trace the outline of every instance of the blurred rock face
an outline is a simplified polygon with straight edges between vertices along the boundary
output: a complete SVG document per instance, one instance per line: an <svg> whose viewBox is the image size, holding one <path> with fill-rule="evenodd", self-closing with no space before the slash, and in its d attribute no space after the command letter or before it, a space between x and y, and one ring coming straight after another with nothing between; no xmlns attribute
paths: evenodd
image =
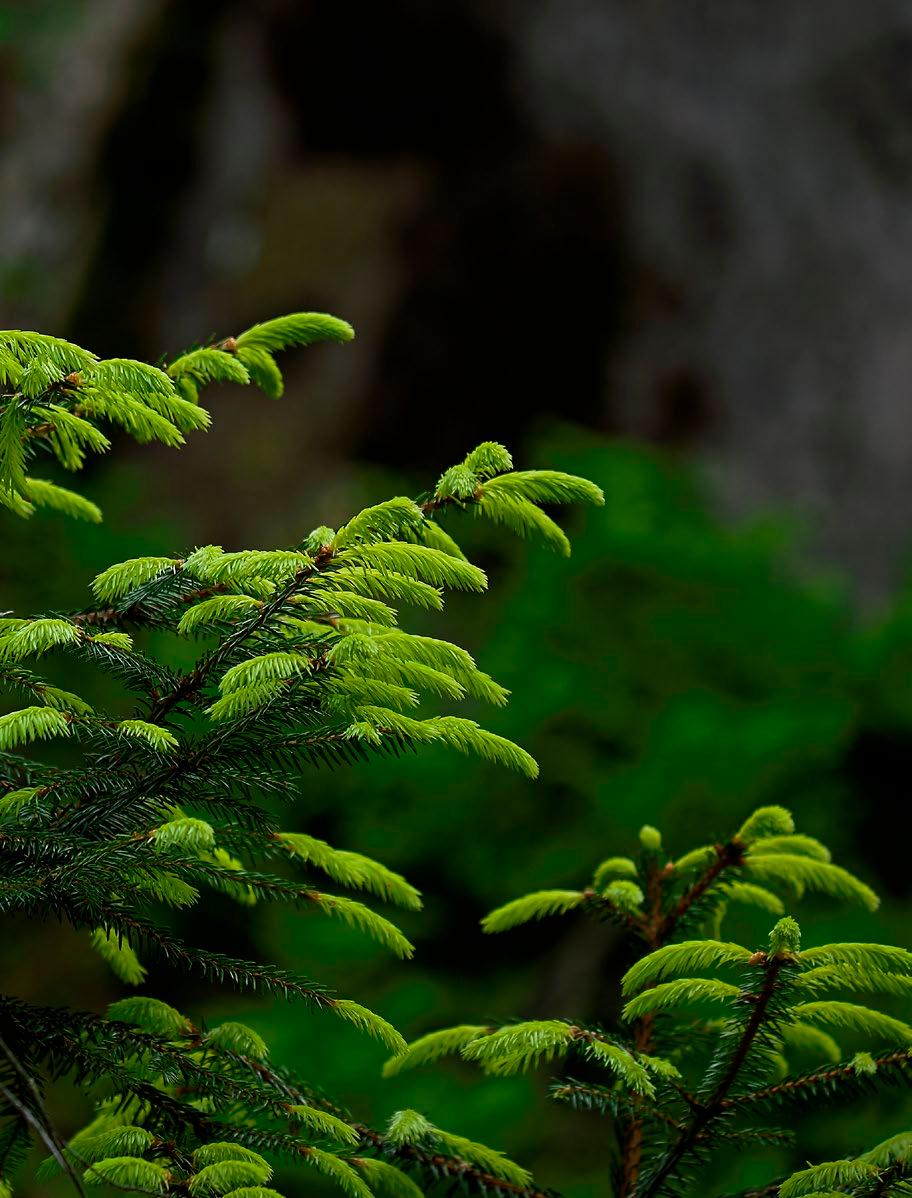
<svg viewBox="0 0 912 1198"><path fill-rule="evenodd" d="M296 306L337 309L359 326L359 342L343 355L303 355L291 365L283 444L276 445L257 414L234 413L199 451L199 506L228 470L238 481L239 507L212 508L210 536L263 537L258 477L289 493L305 462L318 494L351 458L426 468L447 461L483 435L517 442L553 417L696 450L719 475L730 503L741 508L770 503L810 510L826 550L875 595L888 584L912 526L912 336L912 11L904 0L764 0L539 0L535 3L397 0L352 11L331 2L130 0L116 24L94 21L92 5L73 3L44 50L29 34L30 64L8 96L10 150L2 200L12 238L6 320L47 324L104 352L156 354ZM78 90L83 76L108 84Z"/></svg>
<svg viewBox="0 0 912 1198"><path fill-rule="evenodd" d="M912 13L906 3L886 1L864 6L845 0L808 3L641 0L636 4L598 0L545 0L522 35L525 85L543 135L557 139L585 136L608 150L615 161L633 280L629 323L610 364L612 407L622 428L650 438L675 421L674 407L700 405L712 418L699 443L738 505L783 501L812 509L830 553L855 570L868 592L882 587L912 528L912 61Z"/></svg>

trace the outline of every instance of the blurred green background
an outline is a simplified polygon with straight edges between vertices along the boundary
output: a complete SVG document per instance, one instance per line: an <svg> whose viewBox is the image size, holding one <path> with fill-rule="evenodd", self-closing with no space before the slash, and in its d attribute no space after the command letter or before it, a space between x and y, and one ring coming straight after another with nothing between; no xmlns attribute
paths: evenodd
<svg viewBox="0 0 912 1198"><path fill-rule="evenodd" d="M281 312L315 307L353 320L356 343L286 355L287 396L275 406L252 392L209 392L215 428L177 453L122 445L87 471L83 488L107 513L104 526L3 519L0 608L23 613L82 604L90 578L113 561L215 541L229 548L282 545L392 493L417 493L482 437L505 440L521 466L552 466L590 476L606 489L606 508L569 516L574 552L568 563L467 520L450 528L492 577L489 597L454 597L445 612L409 624L465 644L514 697L506 710L478 713L488 726L525 744L542 764L537 784L433 751L346 772L305 774L287 824L382 859L426 892L426 911L402 921L419 949L413 963L394 962L339 926L278 909L243 915L219 898L193 919L192 934L212 947L267 957L336 985L389 1017L409 1038L441 1025L518 1016L613 1017L624 951L611 929L563 920L492 939L477 931L481 914L527 889L580 885L604 855L628 852L640 824L659 824L673 853L732 830L755 805L781 802L885 898L875 917L808 900L797 908L808 936L907 942L912 893L905 780L912 762L912 594L903 581L910 528L909 281L900 277L912 112L905 76L912 33L907 7L830 4L737 6L566 2L558 37L554 4L265 2L133 0L0 4L4 152L0 169L2 323L73 337L99 353L156 357ZM605 1134L596 1117L545 1106L543 1077L491 1081L458 1064L381 1082L382 1050L300 1008L238 999L155 969L149 987L196 1016L240 1015L267 1035L275 1054L376 1122L406 1104L533 1167L538 1182L579 1198L604 1192ZM0 949L4 990L100 1008L120 992L79 938L57 928L5 927ZM811 1159L847 1153L906 1125L912 1104L894 1095L855 1110L803 1116L801 1154L773 1149L719 1163L706 1192L744 1186ZM85 1115L85 1098L59 1092L56 1115L66 1132ZM815 208L814 188L836 180L852 202ZM862 126L871 155L854 159L839 141ZM763 921L744 916L731 938L765 936ZM84 678L81 692L105 702L101 681ZM290 1196L314 1189L302 1178L281 1180Z"/></svg>

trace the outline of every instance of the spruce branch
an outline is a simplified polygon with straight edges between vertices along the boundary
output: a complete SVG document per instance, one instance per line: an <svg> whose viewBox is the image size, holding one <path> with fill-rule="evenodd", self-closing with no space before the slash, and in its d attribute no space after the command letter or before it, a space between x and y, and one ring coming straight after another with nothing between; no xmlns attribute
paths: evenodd
<svg viewBox="0 0 912 1198"><path fill-rule="evenodd" d="M404 957L412 947L390 920L355 898L265 872L277 855L327 874L339 885L417 910L421 897L400 875L357 853L333 849L303 832L282 833L263 800L296 798L302 765L352 764L437 743L534 776L537 766L521 748L470 720L446 713L414 718L420 694L436 705L472 698L502 706L509 696L461 647L399 628L399 606L440 610L445 588L481 592L488 582L432 515L453 503L566 551L566 536L537 505L603 501L598 487L560 472L515 471L504 447L487 442L442 476L431 502L396 497L357 514L339 530L317 528L295 548L229 551L207 545L181 557L134 557L104 570L94 582L94 603L79 611L0 617L0 683L26 705L0 717L0 910L70 924L127 985L146 978L145 953L219 984L305 1000L375 1037L396 1055L406 1047L398 1032L367 1008L272 963L245 960L187 944L160 919L160 910L190 907L216 889L241 904L282 901L338 917ZM0 999L0 1012L30 1083L48 1075L116 1091L58 1158L57 1166L128 1192L262 1189L272 1170L260 1151L284 1154L325 1172L354 1198L370 1198L372 1184L416 1198L398 1164L487 1193L540 1196L525 1172L496 1151L435 1128L421 1142L361 1128L308 1086L265 1064L267 1048L255 1031L230 1021L205 1032L158 1000L134 998L115 1005L108 1019ZM0 333L0 498L16 515L27 515L38 505L94 520L98 509L73 492L26 474L31 457L46 452L71 471L110 445L98 425L113 422L139 441L176 446L210 423L198 394L208 382L256 383L276 396L282 381L272 353L291 345L351 338L351 327L331 317L298 313L188 351L162 368L118 357L103 361L71 344L37 334ZM134 709L115 718L33 671L31 660L53 654L101 669L133 696ZM601 1029L565 1024L562 1038L637 1093L650 1094L666 1063L637 1056ZM19 1163L31 1124L42 1135L40 1108L0 1077L0 1160L5 1171ZM580 906L637 926L642 895L630 877L581 892ZM215 639L180 673L139 647L146 632ZM18 751L57 738L68 741L68 765L44 764Z"/></svg>
<svg viewBox="0 0 912 1198"><path fill-rule="evenodd" d="M789 958L773 953L758 963L762 971L760 985L751 997L752 1009L732 1053L714 1088L705 1101L700 1101L688 1124L666 1154L650 1172L638 1192L638 1198L653 1198L662 1193L667 1181L673 1176L688 1153L698 1144L700 1136L724 1113L724 1102L738 1078L748 1056L763 1026L779 985L781 972Z"/></svg>
<svg viewBox="0 0 912 1198"><path fill-rule="evenodd" d="M311 565L302 567L269 602L227 638L191 671L180 679L172 691L156 700L150 710L150 720L156 724L165 717L173 708L197 695L215 671L230 657L233 652L265 626L284 606L289 598L294 595L305 582L329 560L330 554L320 551Z"/></svg>
<svg viewBox="0 0 912 1198"><path fill-rule="evenodd" d="M905 1047L867 1058L862 1065L855 1059L832 1066L811 1071L725 1100L724 1106L738 1109L755 1106L773 1108L786 1101L802 1101L838 1098L842 1093L847 1099L872 1090L876 1084L895 1085L912 1085L912 1052Z"/></svg>
<svg viewBox="0 0 912 1198"><path fill-rule="evenodd" d="M468 1025L427 1034L384 1070L389 1075L457 1050L496 1076L544 1063L578 1044L592 1062L617 1052L643 1070L649 1085L637 1085L631 1068L617 1071L611 1085L568 1079L551 1085L553 1099L610 1117L616 1142L615 1192L623 1198L656 1198L687 1193L695 1165L724 1149L790 1142L792 1129L745 1123L752 1112L774 1113L794 1099L861 1096L883 1085L909 1082L909 1048L875 1056L863 1051L847 1063L833 1064L840 1051L834 1039L816 1025L853 1028L874 1044L884 1039L910 1042L912 1028L876 1009L829 998L832 989L906 996L912 986L912 954L890 945L840 943L800 949L800 931L774 887L807 879L806 865L827 867L813 877L831 896L871 904L870 889L832 863L823 844L795 832L791 814L777 807L756 811L733 836L671 860L664 851L659 831L647 825L640 832L641 857L608 857L596 868L591 885L578 890L542 890L505 904L483 920L485 931L499 933L521 924L578 911L603 918L615 901L640 955L622 979L624 1026L615 1034L567 1020L546 1020L495 1027ZM781 917L771 931L768 949L759 952L721 938L720 928L729 903L744 902ZM791 856L804 864L778 873L770 890L741 880L753 859L766 861ZM826 1063L803 1075L791 1074L791 1051L822 1055ZM734 967L744 974L738 986L724 976ZM709 1004L723 1014L702 1015ZM449 480L454 494L463 476ZM709 1065L694 1064L708 1054ZM779 1183L757 1193L775 1192Z"/></svg>

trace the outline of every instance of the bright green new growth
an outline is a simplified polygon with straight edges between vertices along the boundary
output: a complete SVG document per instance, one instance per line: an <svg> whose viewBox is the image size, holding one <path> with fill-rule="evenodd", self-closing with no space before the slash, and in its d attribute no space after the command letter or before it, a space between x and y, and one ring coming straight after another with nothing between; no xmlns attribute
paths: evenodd
<svg viewBox="0 0 912 1198"><path fill-rule="evenodd" d="M482 922L483 929L487 932L501 932L531 921L557 914L564 914L585 902L585 893L576 891L551 890L534 893L513 901L487 915Z"/></svg>
<svg viewBox="0 0 912 1198"><path fill-rule="evenodd" d="M565 551L566 537L538 503L603 502L596 485L556 471L513 471L509 452L488 441L444 474L435 492L421 501L398 496L357 513L338 529L301 529L298 544L278 549L229 549L209 544L181 554L132 558L103 570L93 582L93 602L80 612L0 618L0 678L19 707L0 717L0 816L4 840L0 913L64 921L83 935L126 987L154 982L158 962L237 989L298 1001L350 1024L397 1057L407 1050L402 1036L384 1017L306 977L267 962L240 960L184 942L172 929L168 912L201 903L214 890L240 904L285 902L316 918L333 918L403 959L413 947L395 924L363 899L419 910L420 893L393 869L298 830L284 831L264 800L292 799L303 790L301 771L436 745L535 777L537 765L525 750L449 708L460 701L503 706L509 694L458 645L400 627L400 608L441 611L446 590L482 593L488 581L443 526L452 508L492 518ZM308 1080L270 1062L268 1047L256 1030L231 1019L205 1029L154 996L125 996L102 1016L0 996L0 1187L25 1158L34 1135L50 1153L41 1176L65 1171L73 1183L137 1192L270 1198L274 1162L287 1158L315 1169L355 1198L413 1198L422 1191L406 1174L504 1198L526 1198L530 1176L496 1151L426 1124L416 1142L404 1117L382 1133L363 1125ZM117 424L136 439L174 446L210 423L198 397L208 383L256 384L275 397L283 387L273 353L291 346L352 338L346 322L318 314L295 314L191 351L160 368L125 359L100 360L80 347L35 333L0 333L0 503L23 517L38 504L97 520L94 505L26 473L40 453L72 471L110 445L100 425ZM110 673L133 700L114 717L38 673L52 653ZM99 1090L96 1118L63 1145L43 1105L40 1083L49 1070ZM181 672L142 646L168 642L147 633L179 634L191 643L193 662ZM619 1047L586 1045L646 1093L645 1068ZM56 739L67 741L66 765L41 759L33 748ZM324 892L319 874L360 897ZM456 1044L424 1048L426 1059Z"/></svg>
<svg viewBox="0 0 912 1198"><path fill-rule="evenodd" d="M272 1175L272 1169L263 1158L257 1160L225 1160L206 1165L191 1177L188 1183L188 1191L192 1198L207 1198L211 1196L225 1195L243 1186L268 1182Z"/></svg>
<svg viewBox="0 0 912 1198"><path fill-rule="evenodd" d="M912 1082L912 1027L890 1012L845 1000L851 991L907 997L912 990L912 952L889 945L846 943L802 946L802 930L787 910L785 898L808 887L872 910L877 901L868 887L829 860L829 851L815 839L796 833L791 814L778 806L757 811L728 840L672 858L663 850L661 834L651 826L642 829L638 857L608 857L596 868L591 885L577 890L545 890L508 902L481 921L485 932L499 932L543 918L581 913L613 921L637 946L637 959L619 982L623 1000L618 1027L545 1019L496 1026L468 1025L426 1033L385 1065L387 1076L456 1054L498 1077L573 1058L590 1062L584 1081L574 1072L552 1082L551 1097L608 1119L612 1193L619 1198L706 1197L700 1166L710 1155L787 1141L795 1102L831 1102L837 1094L859 1095L881 1086ZM780 1187L783 1196L904 1193L905 1180L912 1181L912 1133L903 1132L863 1157L799 1173ZM748 905L777 919L760 944L744 945L722 938L721 927L734 904ZM750 880L757 862L775 861L761 886ZM776 1193L776 1183L744 1191L740 1198ZM592 1064L603 1068L605 1077L593 1076Z"/></svg>
<svg viewBox="0 0 912 1198"><path fill-rule="evenodd" d="M167 1171L162 1165L133 1156L123 1156L98 1161L92 1164L85 1170L82 1179L87 1186L112 1185L122 1189L155 1193L165 1193L167 1186Z"/></svg>
<svg viewBox="0 0 912 1198"><path fill-rule="evenodd" d="M178 739L167 729L144 720L136 719L121 720L116 726L117 731L122 735L141 739L154 748L162 752L169 752L178 749Z"/></svg>
<svg viewBox="0 0 912 1198"><path fill-rule="evenodd" d="M801 941L800 926L791 916L783 916L772 929L769 936L770 955L787 959L799 953Z"/></svg>
<svg viewBox="0 0 912 1198"><path fill-rule="evenodd" d="M689 975L695 971L702 971L723 966L743 966L751 956L750 950L739 945L708 940L694 940L667 946L657 949L637 962L623 977L621 983L623 994L628 995L675 975Z"/></svg>
<svg viewBox="0 0 912 1198"><path fill-rule="evenodd" d="M274 398L282 393L282 379L272 352L318 341L348 341L354 333L347 323L323 314L299 313L262 324L212 346L201 347L179 356L164 370L130 359L99 360L96 355L64 340L32 332L0 331L0 502L19 516L30 516L38 505L75 517L97 522L102 516L97 506L55 483L26 476L30 461L43 453L70 471L81 469L87 452L103 453L111 446L97 422L118 425L139 442L158 441L173 448L184 443L185 434L207 428L211 417L198 403L200 389L211 383L256 384Z"/></svg>
<svg viewBox="0 0 912 1198"><path fill-rule="evenodd" d="M672 981L659 984L645 991L626 1003L622 1012L622 1018L628 1022L642 1018L646 1015L694 1003L709 1002L726 1002L740 995L740 987L715 978L680 978Z"/></svg>
<svg viewBox="0 0 912 1198"><path fill-rule="evenodd" d="M778 883L787 885L799 899L807 891L815 891L850 900L858 901L869 910L876 911L879 901L873 890L839 867L827 862L794 854L758 854L748 853L745 862L745 871L751 877L765 884Z"/></svg>
<svg viewBox="0 0 912 1198"><path fill-rule="evenodd" d="M479 1037L490 1034L493 1029L477 1025L463 1025L430 1033L409 1044L406 1050L386 1062L383 1071L385 1077L394 1076L405 1069L433 1062L446 1056L457 1053Z"/></svg>
<svg viewBox="0 0 912 1198"><path fill-rule="evenodd" d="M614 876L618 876L628 878L637 876L637 864L629 857L610 857L600 864L593 874L593 888L599 891L603 890Z"/></svg>
<svg viewBox="0 0 912 1198"><path fill-rule="evenodd" d="M325 913L338 918L349 925L366 933L373 939L400 957L410 958L414 951L412 945L393 923L379 915L363 904L343 896L332 896L313 891L310 897L317 907Z"/></svg>
<svg viewBox="0 0 912 1198"><path fill-rule="evenodd" d="M835 1031L844 1030L861 1032L870 1042L912 1044L912 1028L907 1024L882 1012L852 1003L833 1001L820 1001L796 1004L792 1009L796 1018L812 1024L820 1024Z"/></svg>
<svg viewBox="0 0 912 1198"><path fill-rule="evenodd" d="M462 1048L462 1056L482 1064L486 1071L500 1075L506 1075L525 1071L566 1052L575 1036L571 1025L558 1020L543 1020L506 1026L481 1037L473 1039Z"/></svg>
<svg viewBox="0 0 912 1198"><path fill-rule="evenodd" d="M440 1146L456 1150L460 1157L478 1166L488 1173L521 1188L528 1186L531 1180L530 1174L508 1159L500 1152L445 1131L432 1124L421 1113L411 1110L401 1110L390 1119L386 1133L387 1141L399 1147L429 1146L433 1148Z"/></svg>
<svg viewBox="0 0 912 1198"><path fill-rule="evenodd" d="M376 1192L389 1198L422 1198L423 1192L408 1175L381 1159L357 1158L357 1166L370 1188Z"/></svg>
<svg viewBox="0 0 912 1198"><path fill-rule="evenodd" d="M855 1194L860 1198L885 1194L907 1194L912 1180L912 1132L900 1132L851 1160L829 1161L795 1173L778 1188L782 1198L819 1198L823 1186L839 1186L838 1194Z"/></svg>
<svg viewBox="0 0 912 1198"><path fill-rule="evenodd" d="M31 706L0 716L0 750L7 750L36 741L68 736L72 733L71 723L67 716L51 707Z"/></svg>
<svg viewBox="0 0 912 1198"><path fill-rule="evenodd" d="M142 1030L167 1039L177 1039L190 1031L191 1026L184 1016L174 1008L160 1000L142 996L131 996L113 1003L108 1010L108 1018L134 1025Z"/></svg>
<svg viewBox="0 0 912 1198"><path fill-rule="evenodd" d="M813 1195L828 1190L832 1193L835 1186L840 1186L840 1193L846 1193L846 1186L851 1187L877 1179L877 1169L862 1162L837 1161L817 1166L794 1175L779 1188L780 1198L798 1198L802 1195ZM849 1189L848 1193L853 1193L855 1189Z"/></svg>
<svg viewBox="0 0 912 1198"><path fill-rule="evenodd" d="M338 1155L313 1147L303 1157L303 1162L326 1176L336 1184L340 1190L351 1198L369 1198L371 1190L353 1166Z"/></svg>
<svg viewBox="0 0 912 1198"><path fill-rule="evenodd" d="M868 1151L852 1159L835 1160L810 1167L794 1174L779 1187L780 1198L826 1198L826 1194L871 1196L908 1194L912 1171L912 1132L904 1132L889 1138Z"/></svg>
<svg viewBox="0 0 912 1198"><path fill-rule="evenodd" d="M325 842L302 833L277 833L277 843L303 862L311 864L339 883L351 889L364 889L387 901L410 910L419 910L421 906L420 893L401 876L377 862L354 852L333 849Z"/></svg>
<svg viewBox="0 0 912 1198"><path fill-rule="evenodd" d="M147 972L138 959L128 939L114 930L101 928L93 931L90 943L120 980L131 985L140 985L144 980Z"/></svg>
<svg viewBox="0 0 912 1198"><path fill-rule="evenodd" d="M745 844L750 844L760 838L775 836L787 836L793 834L795 830L794 820L791 813L781 806L765 806L757 809L741 826L735 835L735 839Z"/></svg>
<svg viewBox="0 0 912 1198"><path fill-rule="evenodd" d="M205 1040L207 1045L219 1047L257 1061L264 1061L268 1056L268 1049L266 1043L258 1033L243 1024L229 1020L206 1033Z"/></svg>
<svg viewBox="0 0 912 1198"><path fill-rule="evenodd" d="M310 1132L341 1145L356 1145L360 1139L358 1131L348 1122L326 1111L321 1110L317 1107L305 1104L293 1106L290 1111L303 1125Z"/></svg>
<svg viewBox="0 0 912 1198"><path fill-rule="evenodd" d="M731 882L723 885L722 889L725 900L729 903L740 903L759 908L773 915L783 915L785 909L783 901L774 893L764 888L749 883L737 882Z"/></svg>

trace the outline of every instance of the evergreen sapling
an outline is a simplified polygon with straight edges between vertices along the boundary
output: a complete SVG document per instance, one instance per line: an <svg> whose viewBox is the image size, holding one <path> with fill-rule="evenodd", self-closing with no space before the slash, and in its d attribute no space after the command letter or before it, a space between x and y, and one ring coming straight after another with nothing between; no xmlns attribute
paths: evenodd
<svg viewBox="0 0 912 1198"><path fill-rule="evenodd" d="M585 1062L587 1077L560 1076L550 1086L551 1099L607 1118L612 1144L606 1163L617 1198L706 1195L699 1167L725 1151L791 1142L790 1115L802 1105L855 1100L879 1088L912 1083L912 1026L875 1005L877 994L908 1001L912 988L912 952L889 944L837 943L807 947L785 901L813 891L876 910L878 898L868 886L833 862L821 842L796 832L791 814L779 806L758 809L727 841L700 847L675 860L667 856L656 828L643 827L637 857L613 856L602 862L582 890L544 890L509 902L483 919L483 931L496 935L531 922L576 911L614 923L629 936L638 958L619 981L623 1003L617 1026L549 1019L492 1025L465 1025L427 1033L387 1061L387 1076L457 1053L493 1076L505 1076L559 1061ZM835 1160L741 1193L740 1198L825 1198L912 1193L912 1132L901 1130L885 1142L850 1159ZM743 946L723 939L722 924L731 905L758 907L775 920L766 945ZM861 1048L844 1052L844 1037Z"/></svg>
<svg viewBox="0 0 912 1198"><path fill-rule="evenodd" d="M19 704L0 718L0 911L34 920L56 919L80 931L126 986L141 986L156 959L213 983L307 1003L317 1013L348 1021L398 1055L406 1043L382 1016L306 977L264 962L234 958L187 943L170 929L166 912L199 904L208 889L241 903L282 902L352 925L401 958L413 948L395 924L365 899L415 911L421 896L404 878L377 862L276 822L274 801L299 797L303 768L359 764L371 757L439 745L534 777L537 766L525 750L464 717L418 711L468 699L503 705L509 696L460 646L401 628L400 607L439 611L447 588L481 593L488 583L442 525L450 510L469 511L568 552L567 537L539 505L602 502L600 489L583 479L551 471L515 471L504 447L486 442L442 475L435 489L417 499L396 497L360 512L338 529L318 527L291 548L235 550L205 544L179 556L136 558L113 565L94 579L92 603L77 611L0 617L0 682ZM365 1126L311 1080L272 1062L259 1034L233 1020L210 1027L150 995L124 997L103 1015L0 996L0 1193L6 1195L35 1138L48 1150L42 1176L64 1172L79 1192L98 1184L134 1193L271 1198L272 1161L293 1160L323 1173L352 1198L419 1198L418 1184L457 1183L471 1191L518 1196L535 1192L529 1174L496 1151L435 1127L415 1112L400 1112L382 1132ZM43 506L95 522L102 515L90 499L31 473L34 460L49 456L70 471L110 445L103 425L118 425L136 439L175 446L210 422L199 395L208 382L255 383L273 398L283 390L275 353L291 346L351 339L350 326L328 315L305 313L280 318L187 353L161 368L125 359L104 360L57 337L15 331L0 333L0 502L18 517ZM134 699L127 718L115 718L42 675L42 660L52 655L90 663L116 679ZM98 1094L97 1116L65 1144L48 1117L44 1095L48 1082L64 1076ZM152 651L150 633L181 637L195 648L193 665L181 671ZM65 765L43 755L53 741L66 748Z"/></svg>

